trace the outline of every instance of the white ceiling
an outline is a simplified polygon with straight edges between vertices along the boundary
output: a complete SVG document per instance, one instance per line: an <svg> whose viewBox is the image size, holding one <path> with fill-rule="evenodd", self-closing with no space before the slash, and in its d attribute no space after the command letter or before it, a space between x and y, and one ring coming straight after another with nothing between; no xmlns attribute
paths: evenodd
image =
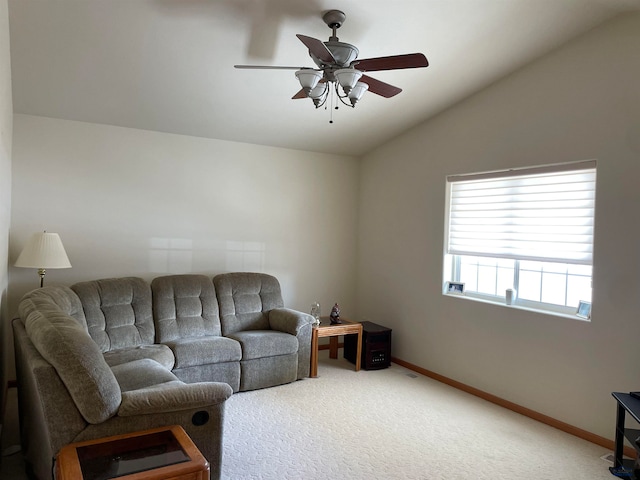
<svg viewBox="0 0 640 480"><path fill-rule="evenodd" d="M14 112L320 152L361 155L585 31L614 16L640 8L639 0L192 0L9 0ZM309 99L290 100L300 88L292 70L236 70L234 64L314 66L305 47L294 35L300 33L326 41L331 32L322 19L323 11L340 8L348 17L338 32L340 40L358 46L361 58L420 52L428 56L429 68L376 72L369 75L402 88L403 92L389 100L368 92L355 109L343 107L336 111L315 109Z"/></svg>

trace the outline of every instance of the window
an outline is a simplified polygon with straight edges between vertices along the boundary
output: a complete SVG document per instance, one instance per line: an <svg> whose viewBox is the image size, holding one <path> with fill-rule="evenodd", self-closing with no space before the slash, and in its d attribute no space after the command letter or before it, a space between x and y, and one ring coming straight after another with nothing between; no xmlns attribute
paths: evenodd
<svg viewBox="0 0 640 480"><path fill-rule="evenodd" d="M591 287L596 170L594 161L568 164L467 175L451 176L447 178L447 202L444 280L465 283L465 295L503 303L506 289L513 288L517 293L516 305L543 310L574 314L580 300L591 302Z"/></svg>

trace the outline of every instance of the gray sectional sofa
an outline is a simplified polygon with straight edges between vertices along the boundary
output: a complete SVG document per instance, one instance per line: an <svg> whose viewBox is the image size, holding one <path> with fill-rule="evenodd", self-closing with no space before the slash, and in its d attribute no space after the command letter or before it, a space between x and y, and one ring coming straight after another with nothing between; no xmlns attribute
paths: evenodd
<svg viewBox="0 0 640 480"><path fill-rule="evenodd" d="M182 425L211 465L211 479L220 478L225 402L232 393L289 383L308 376L313 316L284 308L279 283L275 277L258 273L228 273L210 277L192 274L157 277L150 283L135 277L98 280L78 283L70 287L49 286L26 293L19 306L20 318L13 320L22 448L29 473L39 479L51 479L55 454L68 443L174 424Z"/></svg>

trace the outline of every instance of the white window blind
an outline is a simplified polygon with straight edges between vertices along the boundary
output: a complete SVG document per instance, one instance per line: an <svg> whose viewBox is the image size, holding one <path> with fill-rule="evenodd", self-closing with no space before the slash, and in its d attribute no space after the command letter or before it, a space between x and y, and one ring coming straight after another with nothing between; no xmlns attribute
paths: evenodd
<svg viewBox="0 0 640 480"><path fill-rule="evenodd" d="M596 170L594 161L473 175L452 176L447 178L450 195L446 245L448 254L484 256L525 260L545 261L592 265Z"/></svg>

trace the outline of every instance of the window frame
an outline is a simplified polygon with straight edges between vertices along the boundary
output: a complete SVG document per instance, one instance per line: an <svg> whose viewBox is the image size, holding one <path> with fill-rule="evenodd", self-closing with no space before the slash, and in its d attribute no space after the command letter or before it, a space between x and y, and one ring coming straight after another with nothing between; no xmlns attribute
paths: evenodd
<svg viewBox="0 0 640 480"><path fill-rule="evenodd" d="M542 173L549 171L569 171L584 169L593 169L597 179L596 160L586 161L509 170L466 175L447 176L445 216L445 239L443 256L444 260L443 279L444 285L448 281L461 282L461 276L462 256L477 257L483 257L493 260L507 259L512 261L514 274L513 288L519 291L521 268L520 262L524 259L504 257L506 256L494 257L489 255L473 254L448 253L448 241L450 233L451 198L451 185L453 181L459 181L464 178L474 179L487 178L499 178L503 175L512 177L522 175ZM533 310L541 313L564 316L589 321L576 315L578 307L566 306L570 276L577 276L588 277L593 283L593 260L589 263L579 262L584 265L589 265L591 269L591 275L570 274L568 270L564 272L565 282L565 305L556 304L526 299L522 299L517 295L511 307ZM496 295L480 292L476 290L469 290L469 284L465 289L464 297L477 300L506 306L506 294L500 294L497 287L499 267L496 263ZM566 261L556 261L548 259L542 263L565 265L576 263L570 260ZM540 290L542 299L544 271L542 271ZM595 207L594 205L592 219L595 224ZM590 298L585 298L581 300L592 302L592 294ZM444 288L442 294L449 295ZM591 242L592 250L594 242L592 237ZM540 260L530 259L535 262Z"/></svg>

